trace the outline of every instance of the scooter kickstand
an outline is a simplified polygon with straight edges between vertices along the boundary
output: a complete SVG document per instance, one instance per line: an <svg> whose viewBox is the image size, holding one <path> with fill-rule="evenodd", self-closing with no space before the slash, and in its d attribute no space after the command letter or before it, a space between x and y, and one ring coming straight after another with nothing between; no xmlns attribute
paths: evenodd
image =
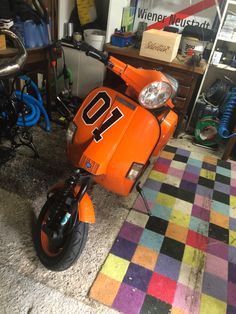
<svg viewBox="0 0 236 314"><path fill-rule="evenodd" d="M141 186L140 188L140 182L138 182L136 186L136 189L137 191L140 195L144 203L146 209L149 216L152 216L152 213L148 204L146 197L142 188Z"/></svg>

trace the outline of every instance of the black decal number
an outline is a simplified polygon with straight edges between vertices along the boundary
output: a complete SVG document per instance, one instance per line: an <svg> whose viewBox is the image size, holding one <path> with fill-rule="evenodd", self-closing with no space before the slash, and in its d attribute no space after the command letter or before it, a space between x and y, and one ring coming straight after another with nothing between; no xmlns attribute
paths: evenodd
<svg viewBox="0 0 236 314"><path fill-rule="evenodd" d="M84 119L85 124L90 125L94 124L110 107L111 103L111 99L107 93L105 92L99 92L84 109L82 115L83 121ZM124 116L123 114L117 106L116 108L115 108L111 111L111 115L108 119L104 121L100 128L95 128L92 132L94 136L95 141L98 142L103 139L103 138L102 134ZM89 116L89 111L97 104L99 100L103 100L103 103L99 109L91 116Z"/></svg>
<svg viewBox="0 0 236 314"><path fill-rule="evenodd" d="M90 125L94 124L109 108L110 106L111 100L109 96L106 92L99 92L91 101L85 108L83 111L82 117L85 123L85 124ZM99 100L103 100L104 103L103 104L91 117L88 115L90 110L96 105Z"/></svg>

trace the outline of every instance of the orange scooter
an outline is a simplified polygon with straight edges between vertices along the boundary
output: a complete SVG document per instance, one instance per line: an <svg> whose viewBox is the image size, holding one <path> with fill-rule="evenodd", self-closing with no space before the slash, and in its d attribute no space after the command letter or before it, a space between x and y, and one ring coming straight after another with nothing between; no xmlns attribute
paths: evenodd
<svg viewBox="0 0 236 314"><path fill-rule="evenodd" d="M80 50L85 51L87 55L101 61L112 71L122 78L127 86L125 95L107 87L99 87L90 92L83 102L70 125L67 132L67 147L68 157L75 169L73 175L62 184L58 184L51 188L48 194L48 198L38 217L34 240L37 254L44 266L50 270L59 271L69 268L77 259L84 248L88 232L88 225L95 222L95 216L92 202L87 192L89 184L92 180L114 193L125 196L129 194L135 186L145 202L149 215L151 215L142 189L138 183L139 179L149 162L150 156L158 156L174 132L176 127L178 118L173 109L172 99L177 91L178 84L175 79L156 70L147 70L130 66L111 56L110 57L83 42L78 42L74 45Z"/></svg>

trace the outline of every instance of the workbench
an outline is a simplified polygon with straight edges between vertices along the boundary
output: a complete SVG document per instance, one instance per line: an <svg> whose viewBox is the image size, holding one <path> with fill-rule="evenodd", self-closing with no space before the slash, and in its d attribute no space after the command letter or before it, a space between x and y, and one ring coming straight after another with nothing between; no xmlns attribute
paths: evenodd
<svg viewBox="0 0 236 314"><path fill-rule="evenodd" d="M106 44L105 49L108 53L124 62L136 67L149 68L154 69L158 69L174 77L179 83L179 88L176 96L174 100L175 107L175 111L178 113L179 117L178 125L175 134L176 138L180 132L185 130L184 119L191 111L197 91L199 87L206 66L205 62L200 63L200 66L195 66L186 64L186 59L178 55L176 59L171 62L166 62L141 56L139 54L139 50L132 47L121 48ZM110 71L106 74L105 85L112 87L120 88L123 85L122 80Z"/></svg>

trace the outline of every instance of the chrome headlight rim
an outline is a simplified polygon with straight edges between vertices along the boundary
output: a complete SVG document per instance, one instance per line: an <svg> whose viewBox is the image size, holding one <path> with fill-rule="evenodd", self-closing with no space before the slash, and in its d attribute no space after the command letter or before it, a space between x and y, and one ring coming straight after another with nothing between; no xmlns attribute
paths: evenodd
<svg viewBox="0 0 236 314"><path fill-rule="evenodd" d="M179 87L179 83L177 79L176 79L171 75L167 73L163 72L163 73L168 80L169 80L170 84L172 87L172 92L171 99L173 99L177 94L178 89Z"/></svg>
<svg viewBox="0 0 236 314"><path fill-rule="evenodd" d="M163 81L159 80L161 81L154 81L146 85L141 91L139 95L139 103L145 108L150 110L153 109L157 109L163 107L167 101L171 98L172 92L172 87L170 83L166 81ZM145 97L145 91L146 93L147 89L154 88L158 88L157 86L152 86L156 84L160 85L164 85L166 89L166 90L163 94L167 93L167 97L165 97L154 105L149 105L143 101L142 97ZM160 90L164 87L159 86L159 89L158 95L160 96Z"/></svg>

